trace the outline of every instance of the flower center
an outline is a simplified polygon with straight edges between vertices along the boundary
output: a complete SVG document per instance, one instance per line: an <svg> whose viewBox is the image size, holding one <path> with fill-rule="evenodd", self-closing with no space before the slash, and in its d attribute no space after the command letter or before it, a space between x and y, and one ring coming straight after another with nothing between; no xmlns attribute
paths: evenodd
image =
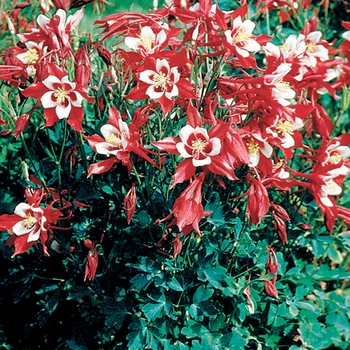
<svg viewBox="0 0 350 350"><path fill-rule="evenodd" d="M27 214L25 214L23 222L23 227L24 225L25 229L30 229L34 227L38 220L29 213Z"/></svg>
<svg viewBox="0 0 350 350"><path fill-rule="evenodd" d="M335 183L333 179L328 179L330 180L325 181L326 189L327 194L330 195L339 195L341 192L341 188Z"/></svg>
<svg viewBox="0 0 350 350"><path fill-rule="evenodd" d="M56 103L59 104L63 104L67 98L68 94L69 94L68 91L65 90L61 88L58 88L53 94L56 100Z"/></svg>
<svg viewBox="0 0 350 350"><path fill-rule="evenodd" d="M155 41L154 37L150 34L141 34L139 37L141 45L145 48L147 52L151 50L152 46Z"/></svg>
<svg viewBox="0 0 350 350"><path fill-rule="evenodd" d="M193 149L200 152L200 151L204 151L203 150L207 144L208 143L206 140L198 139L197 139L192 141L191 145Z"/></svg>
<svg viewBox="0 0 350 350"><path fill-rule="evenodd" d="M170 79L165 73L161 72L159 73L155 73L153 76L153 80L152 78L153 84L156 88L160 88L164 90L169 83Z"/></svg>
<svg viewBox="0 0 350 350"><path fill-rule="evenodd" d="M307 44L307 52L312 53L314 53L316 50L316 44L314 43L311 43Z"/></svg>
<svg viewBox="0 0 350 350"><path fill-rule="evenodd" d="M243 30L239 30L233 39L233 42L236 43L245 43L249 40L251 39L252 34L248 33L247 32Z"/></svg>
<svg viewBox="0 0 350 350"><path fill-rule="evenodd" d="M276 126L277 131L284 136L287 134L288 134L292 135L294 131L294 127L293 124L288 121L283 121L285 122L279 121L277 125Z"/></svg>
<svg viewBox="0 0 350 350"><path fill-rule="evenodd" d="M281 46L280 47L281 52L285 55L287 54L290 48L288 44L286 43L285 43Z"/></svg>
<svg viewBox="0 0 350 350"><path fill-rule="evenodd" d="M253 138L252 137L248 143L247 141L248 150L249 154L251 157L255 157L259 151L260 149L260 148L259 144L255 142Z"/></svg>
<svg viewBox="0 0 350 350"><path fill-rule="evenodd" d="M114 134L110 134L106 139L107 142L110 143L115 146L120 147L122 143L122 142L119 137Z"/></svg>
<svg viewBox="0 0 350 350"><path fill-rule="evenodd" d="M26 64L31 65L35 64L39 58L39 57L38 53L36 49L28 49L23 56L23 60L24 60Z"/></svg>
<svg viewBox="0 0 350 350"><path fill-rule="evenodd" d="M339 154L338 152L335 152L330 156L328 161L333 164L338 164L342 159L342 158Z"/></svg>
<svg viewBox="0 0 350 350"><path fill-rule="evenodd" d="M290 90L290 83L288 82L283 81L282 79L278 79L275 84L276 87L280 92L285 93Z"/></svg>

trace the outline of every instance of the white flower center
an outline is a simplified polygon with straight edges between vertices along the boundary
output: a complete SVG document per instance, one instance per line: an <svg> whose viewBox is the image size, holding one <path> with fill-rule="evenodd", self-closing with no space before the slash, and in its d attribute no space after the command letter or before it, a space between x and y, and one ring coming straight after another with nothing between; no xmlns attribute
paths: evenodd
<svg viewBox="0 0 350 350"><path fill-rule="evenodd" d="M191 145L193 149L200 152L200 151L204 151L203 150L207 144L208 143L206 140L198 139L197 139L192 141Z"/></svg>
<svg viewBox="0 0 350 350"><path fill-rule="evenodd" d="M33 48L34 49L31 49L27 50L23 56L23 60L24 60L26 64L31 65L35 64L38 61L39 57L37 50Z"/></svg>
<svg viewBox="0 0 350 350"><path fill-rule="evenodd" d="M155 41L154 37L149 33L147 34L141 34L139 37L141 45L145 48L147 52L151 50L152 46Z"/></svg>
<svg viewBox="0 0 350 350"><path fill-rule="evenodd" d="M153 76L153 80L152 78L153 84L156 88L160 88L164 90L169 83L170 79L165 73L161 72L159 73L155 73Z"/></svg>
<svg viewBox="0 0 350 350"><path fill-rule="evenodd" d="M115 146L120 147L122 143L122 142L119 137L118 137L114 134L110 134L106 139L107 142L110 143Z"/></svg>
<svg viewBox="0 0 350 350"><path fill-rule="evenodd" d="M316 50L316 44L314 43L311 43L307 44L307 52L312 53L314 53Z"/></svg>
<svg viewBox="0 0 350 350"><path fill-rule="evenodd" d="M58 88L53 94L56 100L56 103L59 104L63 104L66 100L69 93L65 90L61 88Z"/></svg>
<svg viewBox="0 0 350 350"><path fill-rule="evenodd" d="M333 164L338 164L342 159L342 158L339 154L338 152L335 152L330 156L328 161Z"/></svg>
<svg viewBox="0 0 350 350"><path fill-rule="evenodd" d="M25 229L30 229L34 227L38 220L29 213L27 214L25 214L23 222L23 227L24 225Z"/></svg>
<svg viewBox="0 0 350 350"><path fill-rule="evenodd" d="M239 30L233 39L233 43L245 43L251 39L252 34L249 33L244 30Z"/></svg>
<svg viewBox="0 0 350 350"><path fill-rule="evenodd" d="M288 82L283 81L282 79L278 79L275 84L276 87L280 92L285 93L290 90L290 83Z"/></svg>
<svg viewBox="0 0 350 350"><path fill-rule="evenodd" d="M276 126L277 131L284 136L287 134L288 134L292 135L294 131L294 127L293 124L288 121L283 121L285 122L279 121L277 125Z"/></svg>
<svg viewBox="0 0 350 350"><path fill-rule="evenodd" d="M260 149L260 148L259 144L255 142L253 138L252 137L248 143L247 141L248 150L249 154L251 157L255 157L259 151Z"/></svg>

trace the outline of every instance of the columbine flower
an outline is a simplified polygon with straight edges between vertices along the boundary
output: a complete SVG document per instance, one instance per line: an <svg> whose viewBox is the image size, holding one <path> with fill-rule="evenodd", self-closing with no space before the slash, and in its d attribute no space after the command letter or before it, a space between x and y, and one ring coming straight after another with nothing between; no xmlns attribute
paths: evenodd
<svg viewBox="0 0 350 350"><path fill-rule="evenodd" d="M117 156L118 152L126 150L128 144L129 134L129 129L127 124L120 119L119 118L118 124L118 128L110 124L106 124L102 126L100 130L105 140L105 141L97 143L95 145L97 153L102 154L109 156L112 155Z"/></svg>
<svg viewBox="0 0 350 350"><path fill-rule="evenodd" d="M273 85L272 90L272 96L283 106L287 106L291 104L289 100L295 98L295 91L291 87L289 82L282 79L289 73L291 69L291 65L286 63L282 63L282 64L278 66L276 70L271 74L265 76L264 80L266 85Z"/></svg>
<svg viewBox="0 0 350 350"><path fill-rule="evenodd" d="M189 125L187 125L181 129L179 133L179 136L182 142L177 143L176 147L181 156L185 158L192 158L192 163L195 167L207 165L211 163L211 156L215 156L220 154L221 144L220 139L216 137L210 138L206 129L198 127L194 128Z"/></svg>
<svg viewBox="0 0 350 350"><path fill-rule="evenodd" d="M13 213L23 219L15 224L12 228L12 232L16 235L19 236L23 235L28 234L27 242L34 242L38 240L40 236L41 231L46 231L44 225L47 220L43 213L43 209L30 205L26 203L19 203L16 207Z"/></svg>
<svg viewBox="0 0 350 350"><path fill-rule="evenodd" d="M33 97L41 101L44 108L44 112L46 119L46 126L51 126L60 119L68 119L68 123L77 131L82 131L82 121L84 114L82 106L82 101L85 99L91 102L92 98L88 96L86 90L78 83L69 81L68 77L65 72L56 67L54 74L56 75L50 75L41 82L33 84L23 91L23 95L27 97Z"/></svg>
<svg viewBox="0 0 350 350"><path fill-rule="evenodd" d="M43 43L43 46L47 46L49 51L56 51L61 57L65 57L69 54L72 54L72 50L70 42L70 32L77 27L83 16L84 10L82 9L78 11L73 15L67 17L66 12L60 8L51 19L41 14L37 17L38 29L34 28L31 33L18 34L20 41L24 43L31 41L38 43Z"/></svg>
<svg viewBox="0 0 350 350"><path fill-rule="evenodd" d="M247 57L251 54L248 52L255 52L260 49L260 45L254 38L252 33L255 27L255 25L252 21L248 20L243 21L242 23L242 19L239 15L239 17L235 18L233 22L233 30L226 30L225 34L227 42L235 47L237 53L243 57Z"/></svg>
<svg viewBox="0 0 350 350"><path fill-rule="evenodd" d="M180 80L180 75L177 67L170 68L169 62L165 59L157 59L155 67L156 71L148 69L140 73L140 76L139 80L145 83L151 85L147 88L146 93L150 98L155 99L160 99L163 95L169 100L173 97L178 96L178 88L176 84Z"/></svg>
<svg viewBox="0 0 350 350"><path fill-rule="evenodd" d="M261 154L267 158L269 158L272 154L272 148L259 134L253 133L247 138L246 142L248 149L249 156L250 162L249 166L254 167L255 167L259 164Z"/></svg>
<svg viewBox="0 0 350 350"><path fill-rule="evenodd" d="M125 45L130 48L136 51L140 50L145 51L148 55L153 53L167 40L167 36L164 30L162 30L157 34L154 33L151 27L147 26L141 28L141 32L138 37L128 36L125 39Z"/></svg>
<svg viewBox="0 0 350 350"><path fill-rule="evenodd" d="M329 59L328 54L328 49L322 45L318 44L321 38L322 34L321 32L317 31L309 33L306 37L304 35L300 35L301 39L305 37L306 47L305 55L306 56L301 59L301 64L311 67L316 67L317 63L317 58L321 60L322 61L328 60Z"/></svg>

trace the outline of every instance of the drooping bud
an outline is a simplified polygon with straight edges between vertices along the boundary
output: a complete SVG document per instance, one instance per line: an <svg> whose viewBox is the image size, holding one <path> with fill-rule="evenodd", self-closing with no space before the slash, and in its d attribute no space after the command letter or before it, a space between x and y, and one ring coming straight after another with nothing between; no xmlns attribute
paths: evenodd
<svg viewBox="0 0 350 350"><path fill-rule="evenodd" d="M77 52L75 56L76 61L75 66L75 80L76 82L84 87L87 87L91 77L91 67L89 57L87 53L85 45L83 45Z"/></svg>
<svg viewBox="0 0 350 350"><path fill-rule="evenodd" d="M128 224L130 224L131 220L136 208L136 187L135 189L136 183L133 183L132 186L124 198L124 209L127 219Z"/></svg>
<svg viewBox="0 0 350 350"><path fill-rule="evenodd" d="M84 244L87 248L91 249L90 250L87 256L87 261L85 267L85 273L84 280L85 282L87 278L90 280L94 280L96 274L98 263L98 253L97 253L95 244L89 239L84 239Z"/></svg>
<svg viewBox="0 0 350 350"><path fill-rule="evenodd" d="M273 274L274 276L269 280L264 281L264 288L267 295L272 296L272 297L277 299L278 297L278 292L275 283L277 279L278 265L278 261L275 252L273 248L269 246L267 246L268 251L269 255L265 266L267 275L268 274Z"/></svg>
<svg viewBox="0 0 350 350"><path fill-rule="evenodd" d="M174 251L173 255L174 259L181 253L182 249L182 243L180 238L180 234L178 233L177 232L175 239L171 242L173 243Z"/></svg>

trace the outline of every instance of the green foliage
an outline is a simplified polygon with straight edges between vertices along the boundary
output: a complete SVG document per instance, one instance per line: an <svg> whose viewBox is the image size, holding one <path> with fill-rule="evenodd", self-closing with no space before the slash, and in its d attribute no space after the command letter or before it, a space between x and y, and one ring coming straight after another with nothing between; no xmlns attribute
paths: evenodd
<svg viewBox="0 0 350 350"><path fill-rule="evenodd" d="M11 214L16 204L22 201L25 187L39 187L25 176L28 169L48 188L54 187L67 192L58 194L56 201L61 203L74 201L74 216L67 207L62 213L69 218L69 227L59 222L49 246L50 257L44 257L41 247L31 247L28 253L11 258L14 250L6 244L8 233L0 233L0 307L2 318L0 325L0 349L64 349L81 350L90 349L169 350L274 349L347 350L350 342L350 234L339 220L332 236L328 233L315 202L307 196L299 197L293 190L283 191L273 198L291 213L291 221L288 225L288 244L281 245L268 218L257 225L247 226L246 202L234 199L248 189L239 180L225 190L209 181L203 190L204 210L211 213L201 223L202 236L193 231L186 237L180 232L183 245L181 254L173 258L173 240L178 228L155 223L170 213L176 194L180 195L184 187L169 188L169 179L142 163L137 170L134 166L128 179L125 167L118 165L113 172L87 179L87 159L98 161L98 156L84 143L80 134L58 122L52 127L43 129L42 116L35 112L31 123L17 139L8 134L0 138L0 214ZM275 32L273 40L278 46L288 35L299 32L310 11L291 15L290 21L279 27L277 11L263 17L253 11L254 7L250 3L251 19L260 19L259 33ZM278 268L276 286L280 298L273 298L265 293L264 284L276 276L266 270L269 244L278 247ZM335 15L341 15L340 2L334 1L328 10L320 8L322 30L329 40L334 37L338 21ZM102 86L95 75L93 82L95 97L107 96L123 111L134 108L132 101L123 99L123 91L110 92ZM95 242L99 263L95 281L84 281L84 270L89 249L83 243L87 238ZM124 197L134 182L138 182L140 194L131 225L127 224L123 206ZM20 115L14 94L1 82L0 110L11 123L11 113ZM87 131L91 136L107 120L107 112L96 111L96 105L86 105ZM153 2L115 1L114 7L107 6L103 15L128 10L145 13ZM337 115L326 95L322 100L332 116L337 134L349 132L348 109ZM177 131L171 119L164 120L155 110L149 117L149 129L175 135ZM2 21L0 36L1 53L12 44L13 38ZM88 28L99 15L89 3L81 28ZM349 182L347 180L339 203L347 208L350 203ZM38 11L37 3L26 8L23 13L25 18L34 18ZM237 1L219 0L222 10L237 8ZM163 167L171 173L176 162L170 156ZM305 170L308 166L301 156L296 167ZM0 10L15 8L7 1L2 3ZM310 145L320 143L319 138L308 139ZM175 115L178 130L183 120ZM36 150L24 155L23 147ZM98 73L102 72L99 61L94 68ZM154 141L150 132L148 141Z"/></svg>

